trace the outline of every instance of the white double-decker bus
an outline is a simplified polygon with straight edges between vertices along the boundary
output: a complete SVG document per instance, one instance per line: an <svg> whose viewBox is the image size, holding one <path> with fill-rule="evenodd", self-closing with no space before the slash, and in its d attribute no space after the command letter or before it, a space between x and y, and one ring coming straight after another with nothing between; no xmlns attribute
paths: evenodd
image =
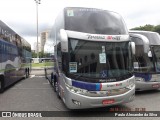
<svg viewBox="0 0 160 120"><path fill-rule="evenodd" d="M50 40L54 41L55 46L55 53L54 51L55 58L54 71L50 74L46 74L50 82L53 86L58 95L63 101L68 108L73 109L92 108L97 107L101 107L129 102L133 100L135 95L135 78L133 72L133 67L132 56L135 52L134 43L130 41L128 31L124 22L121 16L114 12L104 10L89 8L71 7L67 7L60 13L56 19L52 30L50 34Z"/></svg>
<svg viewBox="0 0 160 120"><path fill-rule="evenodd" d="M131 40L134 42L135 42L136 48L136 52L134 62L134 68L136 80L136 90L139 91L148 90L159 89L160 87L160 37L158 33L149 31L141 31L133 30L135 31L130 31Z"/></svg>

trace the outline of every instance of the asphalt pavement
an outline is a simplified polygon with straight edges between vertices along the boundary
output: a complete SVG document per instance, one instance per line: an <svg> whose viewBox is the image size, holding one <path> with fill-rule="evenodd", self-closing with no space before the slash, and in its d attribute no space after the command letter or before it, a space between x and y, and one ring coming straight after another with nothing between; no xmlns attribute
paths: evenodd
<svg viewBox="0 0 160 120"><path fill-rule="evenodd" d="M44 68L42 67L34 67L36 68L32 68L30 75L40 76L44 76L45 75L44 72Z"/></svg>
<svg viewBox="0 0 160 120"><path fill-rule="evenodd" d="M30 77L31 78L24 79L11 86L7 89L6 89L4 93L0 94L0 111L58 111L62 113L61 111L69 111L74 113L74 112L67 109L63 102L59 99L51 86L48 81L44 76L44 71L43 69L39 70L32 70ZM142 109L148 111L160 111L160 90L159 90L154 91L136 92L136 97L134 101L126 104L108 107L103 108L89 109L83 110L83 112L82 117L85 116L85 117L88 115L88 111L96 110L97 111L97 115L101 113L102 117L94 117L95 115L92 117L92 113L90 113L91 116L88 118L82 118L79 116L78 118L75 114L71 114L74 116L70 117L63 117L63 114L62 117L64 118L58 117L52 117L53 120L54 119L84 119L108 119L112 119L112 120L116 119L120 120L131 119L136 120L140 118L138 117L130 117L132 118L126 117L108 117L106 118L105 116L109 115L109 111L113 109L118 109L125 110L129 109L136 110ZM158 120L159 118L154 118L149 117L149 118L145 117L145 118L141 117L140 119L150 119ZM49 120L50 118L35 118L38 120L45 119ZM21 119L19 118L11 118L14 119ZM7 118L2 118L7 120L9 119ZM102 113L101 112L101 111L107 111ZM1 117L0 120L2 119Z"/></svg>

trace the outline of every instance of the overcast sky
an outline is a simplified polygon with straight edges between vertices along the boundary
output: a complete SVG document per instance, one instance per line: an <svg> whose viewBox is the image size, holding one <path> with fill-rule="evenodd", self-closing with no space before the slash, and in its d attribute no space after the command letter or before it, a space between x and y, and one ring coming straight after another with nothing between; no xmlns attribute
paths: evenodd
<svg viewBox="0 0 160 120"><path fill-rule="evenodd" d="M41 0L41 4L39 6L39 33L45 30L50 29L54 22L54 20L60 10L64 7L69 6L88 7L99 8L112 11L118 12L124 19L127 25L128 29L139 26L142 26L146 24L150 24L155 25L160 24L160 0ZM33 49L33 45L36 40L36 4L34 0L0 0L0 19L8 25L21 36L25 39L32 45L32 49Z"/></svg>

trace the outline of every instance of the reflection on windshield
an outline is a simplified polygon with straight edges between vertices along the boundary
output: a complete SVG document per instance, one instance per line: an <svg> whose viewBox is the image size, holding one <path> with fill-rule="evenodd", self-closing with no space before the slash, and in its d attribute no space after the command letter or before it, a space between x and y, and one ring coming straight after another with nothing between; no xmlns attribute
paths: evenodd
<svg viewBox="0 0 160 120"><path fill-rule="evenodd" d="M99 78L106 78L117 77L125 75L129 73L129 72L132 68L131 59L131 55L129 46L129 42L118 43L100 42L92 42L81 40L77 40L71 39L70 41L69 50L70 54L69 67L69 73L72 74L76 74L78 78L80 76Z"/></svg>
<svg viewBox="0 0 160 120"><path fill-rule="evenodd" d="M122 35L127 34L127 30L124 24L124 22L122 18L119 14L113 12L96 9L87 9L86 11L86 8L68 8L70 9L66 9L65 14L65 29L68 30L82 32L95 34L116 35Z"/></svg>

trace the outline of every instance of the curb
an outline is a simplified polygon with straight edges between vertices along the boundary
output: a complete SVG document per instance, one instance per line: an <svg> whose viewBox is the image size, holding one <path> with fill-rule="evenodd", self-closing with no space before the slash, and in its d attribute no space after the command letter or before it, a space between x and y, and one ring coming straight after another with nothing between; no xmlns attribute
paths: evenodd
<svg viewBox="0 0 160 120"><path fill-rule="evenodd" d="M44 67L32 67L31 70L44 70L46 68Z"/></svg>

